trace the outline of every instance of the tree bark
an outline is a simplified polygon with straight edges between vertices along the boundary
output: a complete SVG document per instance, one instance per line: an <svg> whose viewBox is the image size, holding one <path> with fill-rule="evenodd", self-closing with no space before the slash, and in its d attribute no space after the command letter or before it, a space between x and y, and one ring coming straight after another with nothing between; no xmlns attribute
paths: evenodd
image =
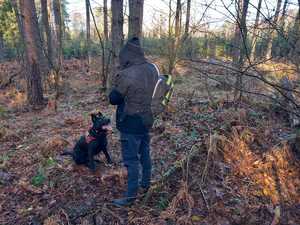
<svg viewBox="0 0 300 225"><path fill-rule="evenodd" d="M181 8L181 0L177 0L176 4L175 21L175 32L173 36L172 29L171 21L172 19L172 12L171 14L172 8L172 0L170 0L169 3L169 43L170 41L169 48L169 54L168 73L171 75L175 67L179 45L180 40L181 28L181 13L182 15Z"/></svg>
<svg viewBox="0 0 300 225"><path fill-rule="evenodd" d="M41 64L40 60L42 57L42 46L41 41L39 35L38 22L37 18L35 5L34 0L20 0L20 11L23 19L22 20L23 28L20 28L21 31L23 29L24 34L26 59L27 63L26 64L26 72L27 94L27 100L30 105L34 106L43 105L44 101L42 84L41 77Z"/></svg>
<svg viewBox="0 0 300 225"><path fill-rule="evenodd" d="M128 38L135 37L139 37L139 39L142 35L142 31L143 15L143 10L144 0L129 0L129 17Z"/></svg>
<svg viewBox="0 0 300 225"><path fill-rule="evenodd" d="M118 59L119 52L123 44L124 37L123 30L123 0L111 0L112 20L111 28L112 44L112 68L110 77L107 79L108 83L107 88L108 86L108 90L110 90L112 85L113 85L115 80L115 76L117 72L117 68L118 64L119 64Z"/></svg>
<svg viewBox="0 0 300 225"><path fill-rule="evenodd" d="M60 68L62 63L62 23L61 8L61 4L60 0L53 0L53 11L54 17L55 29L56 55L56 61L55 66L57 71L59 71Z"/></svg>
<svg viewBox="0 0 300 225"><path fill-rule="evenodd" d="M252 63L255 59L256 55L256 46L259 33L259 29L258 28L259 22L261 11L262 0L259 0L257 8L256 18L255 19L255 23L253 28L253 32L251 46L251 48L250 59Z"/></svg>
<svg viewBox="0 0 300 225"><path fill-rule="evenodd" d="M293 30L292 31L289 38L289 45L290 49L289 53L289 57L293 63L295 65L296 65L298 72L300 72L300 0L298 0L298 12L294 22Z"/></svg>
<svg viewBox="0 0 300 225"><path fill-rule="evenodd" d="M47 1L48 0L41 0L41 5L42 21L44 28L46 38L45 39L46 42L44 47L46 56L48 60L49 68L53 69L53 56L52 39L51 30L49 24L49 18L47 6L48 6Z"/></svg>
<svg viewBox="0 0 300 225"><path fill-rule="evenodd" d="M283 6L282 12L280 20L280 25L284 32L285 28L285 19L287 11L288 1L289 0L285 0Z"/></svg>
<svg viewBox="0 0 300 225"><path fill-rule="evenodd" d="M191 4L191 0L187 0L187 8L186 17L185 28L185 32L184 36L187 37L188 37L190 22L190 12Z"/></svg>
<svg viewBox="0 0 300 225"><path fill-rule="evenodd" d="M237 5L237 17L235 35L235 41L237 49L236 50L234 55L233 62L238 69L241 70L244 64L245 59L248 52L246 40L247 40L247 34L246 19L248 10L249 0L238 0ZM235 89L234 96L235 100L239 99L240 100L242 96L242 91L238 91L243 89L242 80L242 75L240 72L237 76L235 84Z"/></svg>
<svg viewBox="0 0 300 225"><path fill-rule="evenodd" d="M269 36L267 43L266 54L266 58L271 58L272 56L272 51L273 41L275 37L275 28L272 28L272 27L277 27L277 24L279 16L281 6L282 2L282 0L278 0L277 3L276 9L275 11L274 18L271 23L273 23L269 25L273 26L271 27Z"/></svg>
<svg viewBox="0 0 300 225"><path fill-rule="evenodd" d="M88 0L85 1L86 5L86 43L87 55L88 65L89 65L91 61L90 46L91 41L90 34L90 1Z"/></svg>
<svg viewBox="0 0 300 225"><path fill-rule="evenodd" d="M208 46L209 54L209 58L214 59L216 58L216 43L215 36L214 38L211 34L208 40L208 44L207 42Z"/></svg>
<svg viewBox="0 0 300 225"><path fill-rule="evenodd" d="M109 61L109 57L106 57L107 49L105 48L105 44L97 26L96 20L92 9L90 5L90 10L92 18L94 23L95 29L99 39L99 41L101 48L102 58L101 56L102 70L102 77L101 75L102 81L102 87L105 91L106 90L107 80Z"/></svg>
<svg viewBox="0 0 300 225"><path fill-rule="evenodd" d="M3 33L0 32L0 62L5 58L4 51L4 46Z"/></svg>
<svg viewBox="0 0 300 225"><path fill-rule="evenodd" d="M181 18L181 12L182 14L181 9L182 11L181 6L181 0L177 0L177 3L175 17L175 36L176 40L180 35L181 31L181 22L180 24Z"/></svg>
<svg viewBox="0 0 300 225"><path fill-rule="evenodd" d="M17 0L11 0L12 6L14 10L16 16L18 27L19 32L20 36L20 49L18 49L18 53L20 57L22 57L24 52L23 53L24 47L24 42L25 44L24 36L24 32L22 20L20 13L20 12Z"/></svg>
<svg viewBox="0 0 300 225"><path fill-rule="evenodd" d="M103 0L103 13L104 29L104 34L105 42L107 42L109 38L108 29L108 15L107 4L107 0Z"/></svg>

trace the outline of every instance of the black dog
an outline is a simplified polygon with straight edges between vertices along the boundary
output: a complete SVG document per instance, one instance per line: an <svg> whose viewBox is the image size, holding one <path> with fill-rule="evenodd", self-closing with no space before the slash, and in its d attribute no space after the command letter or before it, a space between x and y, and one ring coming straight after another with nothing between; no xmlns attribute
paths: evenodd
<svg viewBox="0 0 300 225"><path fill-rule="evenodd" d="M91 114L91 117L93 125L89 130L87 136L81 136L75 145L72 151L66 151L61 155L71 155L76 164L80 165L84 164L85 165L92 170L95 171L96 166L95 163L94 156L98 154L102 151L104 153L108 163L111 164L112 162L111 158L107 151L107 131L109 128L110 119L106 118L99 112L96 114Z"/></svg>

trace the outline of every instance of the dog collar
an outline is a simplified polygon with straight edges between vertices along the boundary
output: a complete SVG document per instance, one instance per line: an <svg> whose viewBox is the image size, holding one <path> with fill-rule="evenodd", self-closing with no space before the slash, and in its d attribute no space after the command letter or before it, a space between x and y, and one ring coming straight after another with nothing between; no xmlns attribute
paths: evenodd
<svg viewBox="0 0 300 225"><path fill-rule="evenodd" d="M85 139L86 139L86 141L88 144L93 141L97 139L96 138L90 135L87 135Z"/></svg>

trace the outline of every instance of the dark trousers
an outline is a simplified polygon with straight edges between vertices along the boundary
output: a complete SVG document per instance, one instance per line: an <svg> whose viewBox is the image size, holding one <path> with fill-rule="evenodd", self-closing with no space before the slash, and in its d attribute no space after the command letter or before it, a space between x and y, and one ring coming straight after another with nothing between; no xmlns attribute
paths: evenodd
<svg viewBox="0 0 300 225"><path fill-rule="evenodd" d="M151 168L150 145L150 137L148 133L140 135L135 134L121 133L121 142L123 162L127 170L128 175L127 182L127 197L136 197L139 185L139 181L140 165L142 166L142 177L140 185L145 188L150 186L151 172Z"/></svg>

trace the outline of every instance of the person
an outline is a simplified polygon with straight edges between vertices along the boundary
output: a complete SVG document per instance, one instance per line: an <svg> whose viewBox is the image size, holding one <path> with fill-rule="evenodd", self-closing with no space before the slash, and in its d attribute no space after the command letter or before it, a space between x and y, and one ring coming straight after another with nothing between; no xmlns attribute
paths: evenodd
<svg viewBox="0 0 300 225"><path fill-rule="evenodd" d="M149 131L153 124L153 116L151 110L151 102L154 88L158 79L158 73L155 65L147 61L145 57L138 38L134 37L129 40L120 51L119 58L120 69L113 82L112 89L109 95L109 100L112 105L117 105L116 116L116 124L117 128L120 132L121 147L123 162L127 170L127 192L123 198L113 200L113 203L118 206L126 206L132 204L136 198L139 188L145 192L150 188L151 172L150 141ZM139 184L140 163L142 167L141 175L142 174L141 182Z"/></svg>

